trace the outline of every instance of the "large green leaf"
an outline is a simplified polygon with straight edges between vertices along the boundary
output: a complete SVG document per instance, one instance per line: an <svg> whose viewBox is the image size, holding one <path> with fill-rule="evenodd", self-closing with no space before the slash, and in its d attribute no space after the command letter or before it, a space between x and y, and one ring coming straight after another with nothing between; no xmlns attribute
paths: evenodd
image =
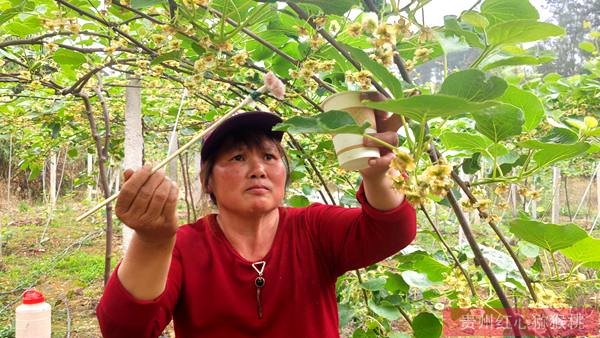
<svg viewBox="0 0 600 338"><path fill-rule="evenodd" d="M380 304L376 304L372 299L368 299L368 307L376 314L390 321L393 321L399 319L401 315L397 307L393 305L386 301L382 301Z"/></svg>
<svg viewBox="0 0 600 338"><path fill-rule="evenodd" d="M474 69L469 69L453 73L445 79L441 87L439 94L442 94L456 96L464 98L469 101L475 101L479 102L493 99L502 95L507 87L507 82L498 77L494 76L487 78L482 71Z"/></svg>
<svg viewBox="0 0 600 338"><path fill-rule="evenodd" d="M450 268L446 265L438 261L432 257L425 251L421 251L419 250L406 255L399 255L394 258L399 262L402 263L398 268L405 270L412 270L421 273L425 273L428 279L434 282L439 282L444 280L445 274Z"/></svg>
<svg viewBox="0 0 600 338"><path fill-rule="evenodd" d="M524 19L539 20L539 14L535 7L530 4L528 0L487 0L482 3L480 10L482 14L488 19L492 25L501 21L508 21L518 19Z"/></svg>
<svg viewBox="0 0 600 338"><path fill-rule="evenodd" d="M553 128L545 135L541 139L542 142L550 143L571 144L577 142L579 136L575 132L570 129L566 128Z"/></svg>
<svg viewBox="0 0 600 338"><path fill-rule="evenodd" d="M66 64L76 66L78 66L86 62L85 56L82 53L62 48L60 48L54 53L53 58L57 63L62 64Z"/></svg>
<svg viewBox="0 0 600 338"><path fill-rule="evenodd" d="M413 318L412 325L413 330L415 338L436 338L441 336L442 332L442 324L439 318L433 314L428 312L422 312Z"/></svg>
<svg viewBox="0 0 600 338"><path fill-rule="evenodd" d="M396 273L391 272L387 272L384 274L388 277L386 281L385 288L389 291L393 293L407 293L409 290L409 286L403 279L401 275Z"/></svg>
<svg viewBox="0 0 600 338"><path fill-rule="evenodd" d="M486 150L486 149L494 143L488 139L482 136L473 134L465 133L456 133L448 132L441 135L440 138L445 147L450 150L463 150L475 152L482 152Z"/></svg>
<svg viewBox="0 0 600 338"><path fill-rule="evenodd" d="M334 0L336 1L328 0L301 0L295 2L302 3L306 3L316 5L322 9L325 14L331 14L342 15L352 8L352 6L357 5L360 3L358 0Z"/></svg>
<svg viewBox="0 0 600 338"><path fill-rule="evenodd" d="M471 112L476 112L493 106L497 103L489 102L471 102L459 97L438 94L434 95L423 95L410 97L402 99L382 101L378 102L366 101L365 104L370 107L403 115L415 120L420 121L437 117L449 117L460 114Z"/></svg>
<svg viewBox="0 0 600 338"><path fill-rule="evenodd" d="M475 129L496 143L512 136L519 135L522 130L522 126L524 122L523 113L519 108L508 104L499 104L478 112L472 114L476 122Z"/></svg>
<svg viewBox="0 0 600 338"><path fill-rule="evenodd" d="M577 242L573 245L567 248L560 250L560 252L569 258L574 261L583 262L600 262L600 239L593 238L591 237L587 237Z"/></svg>
<svg viewBox="0 0 600 338"><path fill-rule="evenodd" d="M487 33L489 44L494 45L509 44L531 42L545 39L554 36L560 36L564 34L564 29L553 24L531 20L513 20L511 21L501 22L490 27Z"/></svg>
<svg viewBox="0 0 600 338"><path fill-rule="evenodd" d="M351 115L343 111L328 111L312 117L295 116L283 122L276 125L272 130L286 131L290 133L325 133L330 134L347 133L362 134L369 127L369 123L366 123L361 126L357 125Z"/></svg>
<svg viewBox="0 0 600 338"><path fill-rule="evenodd" d="M569 247L588 236L585 231L575 224L570 223L566 224L557 224L545 223L533 220L523 219L516 219L510 222L510 232L521 239L529 242L552 252Z"/></svg>
<svg viewBox="0 0 600 338"><path fill-rule="evenodd" d="M590 148L589 144L582 142L571 144L565 144L545 143L534 140L529 140L520 143L519 145L524 147L539 150L534 153L533 158L539 167L543 167L555 162L565 160L577 156L586 152Z"/></svg>
<svg viewBox="0 0 600 338"><path fill-rule="evenodd" d="M374 278L366 281L361 284L363 288L371 291L375 291L383 289L386 283L386 279L382 278Z"/></svg>
<svg viewBox="0 0 600 338"><path fill-rule="evenodd" d="M510 57L489 63L482 67L483 70L486 71L496 68L506 66L529 65L537 65L545 63L554 60L554 57L548 56L542 56L538 57L529 55L522 56L516 56Z"/></svg>
<svg viewBox="0 0 600 338"><path fill-rule="evenodd" d="M432 281L428 278L427 274L423 273L415 272L417 271L408 270L401 273L403 279L409 286L414 287L420 289L427 289L437 284Z"/></svg>
<svg viewBox="0 0 600 338"><path fill-rule="evenodd" d="M537 127L544 117L545 113L543 105L536 95L532 93L513 86L509 86L502 97L499 98L500 101L508 103L521 109L524 115L523 131L528 131Z"/></svg>
<svg viewBox="0 0 600 338"><path fill-rule="evenodd" d="M446 16L444 19L445 23L445 27L444 31L446 35L455 36L462 40L464 40L469 46L477 48L483 49L485 46L480 37L476 32L470 31L462 27L457 20L455 16Z"/></svg>
<svg viewBox="0 0 600 338"><path fill-rule="evenodd" d="M9 23L4 26L5 30L10 33L16 35L20 37L24 37L28 35L34 34L41 31L43 27L40 20L37 16L29 16L24 19L20 20L16 20L16 19Z"/></svg>
<svg viewBox="0 0 600 338"><path fill-rule="evenodd" d="M390 90L394 98L399 98L403 97L402 86L401 82L384 66L370 58L363 50L344 44L343 46L351 55L358 62L366 69L372 73L374 77Z"/></svg>

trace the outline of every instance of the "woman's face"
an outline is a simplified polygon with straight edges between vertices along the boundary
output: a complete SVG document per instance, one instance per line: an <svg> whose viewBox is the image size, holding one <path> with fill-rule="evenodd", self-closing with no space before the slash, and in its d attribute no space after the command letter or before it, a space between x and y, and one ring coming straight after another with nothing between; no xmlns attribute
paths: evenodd
<svg viewBox="0 0 600 338"><path fill-rule="evenodd" d="M269 212L277 208L283 200L285 192L286 168L279 152L273 141L264 139L259 147L250 147L243 145L220 153L217 157L209 181L209 191L213 193L216 198L218 208L221 212L226 211L234 212L239 214L258 215Z"/></svg>

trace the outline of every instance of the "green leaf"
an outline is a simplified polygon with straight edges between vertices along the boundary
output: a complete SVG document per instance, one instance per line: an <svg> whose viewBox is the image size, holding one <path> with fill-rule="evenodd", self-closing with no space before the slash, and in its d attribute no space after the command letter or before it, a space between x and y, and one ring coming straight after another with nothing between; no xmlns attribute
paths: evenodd
<svg viewBox="0 0 600 338"><path fill-rule="evenodd" d="M438 261L432 257L427 252L419 250L406 255L399 255L394 258L399 262L402 263L401 268L405 270L412 270L421 273L425 273L428 279L434 282L444 281L444 274L448 272L449 268L448 266Z"/></svg>
<svg viewBox="0 0 600 338"><path fill-rule="evenodd" d="M479 112L473 113L473 117L476 122L475 129L496 143L512 136L519 135L522 130L522 126L524 122L523 113L519 108L508 104L497 104L494 106Z"/></svg>
<svg viewBox="0 0 600 338"><path fill-rule="evenodd" d="M455 36L463 40L470 46L476 48L484 49L485 46L480 37L477 33L467 30L460 26L455 16L444 16L445 26L445 35Z"/></svg>
<svg viewBox="0 0 600 338"><path fill-rule="evenodd" d="M160 4L166 3L168 1L162 0L132 0L131 3L132 8L139 9L141 9L149 7Z"/></svg>
<svg viewBox="0 0 600 338"><path fill-rule="evenodd" d="M526 242L519 242L518 244L520 252L527 257L532 258L538 257L539 255L539 247L530 243Z"/></svg>
<svg viewBox="0 0 600 338"><path fill-rule="evenodd" d="M518 144L521 146L533 149L539 149L533 156L534 161L537 163L538 167L542 167L558 161L569 159L584 153L590 148L589 144L582 142L571 144L566 144L544 143L534 140L529 140Z"/></svg>
<svg viewBox="0 0 600 338"><path fill-rule="evenodd" d="M470 158L465 159L462 164L462 169L465 174L473 174L477 172L482 168L480 164L481 153L477 152L479 153L474 153L472 157Z"/></svg>
<svg viewBox="0 0 600 338"><path fill-rule="evenodd" d="M40 20L37 16L29 16L22 20L14 20L8 24L4 25L5 30L10 33L16 35L20 37L24 37L28 35L34 34L41 31L43 27Z"/></svg>
<svg viewBox="0 0 600 338"><path fill-rule="evenodd" d="M69 65L78 66L86 62L85 56L82 53L62 48L60 48L54 53L53 58L57 63L61 64L65 64Z"/></svg>
<svg viewBox="0 0 600 338"><path fill-rule="evenodd" d="M309 205L310 201L305 196L301 195L295 195L290 197L287 201L289 206L294 207L304 207Z"/></svg>
<svg viewBox="0 0 600 338"><path fill-rule="evenodd" d="M317 133L321 131L319 124L316 118L314 117L294 116L274 126L271 130L278 131L286 131L290 133Z"/></svg>
<svg viewBox="0 0 600 338"><path fill-rule="evenodd" d="M560 36L565 33L564 29L553 24L542 22L538 22L534 20L513 20L511 21L502 22L490 27L488 31L488 42L492 45L497 45L513 43L520 43L531 42L545 39L554 36Z"/></svg>
<svg viewBox="0 0 600 338"><path fill-rule="evenodd" d="M449 117L470 112L476 112L495 105L497 103L489 102L471 102L459 97L438 94L434 95L423 95L394 100L381 101L377 102L367 101L364 103L369 107L395 113L406 116L417 121L421 121L425 119L431 119L437 117Z"/></svg>
<svg viewBox="0 0 600 338"><path fill-rule="evenodd" d="M494 143L487 138L479 135L464 133L456 133L448 132L441 135L440 139L445 147L450 150L465 150L475 152L480 152L484 151Z"/></svg>
<svg viewBox="0 0 600 338"><path fill-rule="evenodd" d="M165 61L172 60L180 60L182 53L183 50L176 50L169 52L158 56L153 59L150 64L152 66L159 64Z"/></svg>
<svg viewBox="0 0 600 338"><path fill-rule="evenodd" d="M593 238L588 236L588 237L581 240L577 242L573 245L567 248L561 250L559 251L570 259L574 261L581 262L600 262L600 239Z"/></svg>
<svg viewBox="0 0 600 338"><path fill-rule="evenodd" d="M545 223L533 220L523 219L516 219L510 222L510 232L519 238L552 252L569 247L588 236L585 231L575 224L570 223L564 224L557 224Z"/></svg>
<svg viewBox="0 0 600 338"><path fill-rule="evenodd" d="M473 11L468 11L461 14L461 20L468 23L473 26L478 28L485 29L489 24L489 20L484 16L477 12Z"/></svg>
<svg viewBox="0 0 600 338"><path fill-rule="evenodd" d="M442 324L439 318L433 314L428 312L422 312L413 318L412 325L413 330L415 338L436 338L441 336L442 332Z"/></svg>
<svg viewBox="0 0 600 338"><path fill-rule="evenodd" d="M540 139L542 142L549 143L572 144L578 141L578 134L567 128L553 128L545 135Z"/></svg>
<svg viewBox="0 0 600 338"><path fill-rule="evenodd" d="M508 21L518 19L524 19L539 20L539 14L535 7L530 4L528 0L485 0L480 9L482 14L493 24L503 21Z"/></svg>
<svg viewBox="0 0 600 338"><path fill-rule="evenodd" d="M537 127L544 117L545 115L544 107L538 97L532 93L516 87L514 86L509 86L502 97L499 98L500 101L510 104L519 108L523 111L524 118L523 131L529 131Z"/></svg>
<svg viewBox="0 0 600 338"><path fill-rule="evenodd" d="M469 101L475 101L479 102L493 99L502 95L507 87L507 83L499 77L493 76L488 79L482 71L474 69L465 70L453 73L445 79L441 87L439 94L442 94L456 96L464 98Z"/></svg>
<svg viewBox="0 0 600 338"><path fill-rule="evenodd" d="M353 307L346 303L342 303L344 304L338 304L338 309L339 327L342 328L346 326L350 321L354 315L354 312Z"/></svg>
<svg viewBox="0 0 600 338"><path fill-rule="evenodd" d="M584 42L579 43L579 48L589 53L593 53L596 49L595 45L592 43L588 41L584 41Z"/></svg>
<svg viewBox="0 0 600 338"><path fill-rule="evenodd" d="M329 0L299 0L301 1L294 1L298 3L303 3L312 4L317 6L321 8L325 14L335 14L340 16L344 14L354 6L359 4L358 0L337 0L333 1Z"/></svg>
<svg viewBox="0 0 600 338"><path fill-rule="evenodd" d="M395 99L403 97L402 86L401 82L384 66L370 58L363 50L350 46L346 44L342 44L344 48L350 53L353 58L361 64L364 68L372 73L374 77L382 83L385 87L389 89Z"/></svg>
<svg viewBox="0 0 600 338"><path fill-rule="evenodd" d="M397 307L393 305L386 301L382 301L380 304L376 304L372 299L368 299L368 307L376 314L390 321L393 321L399 319L401 315Z"/></svg>
<svg viewBox="0 0 600 338"><path fill-rule="evenodd" d="M401 275L396 273L391 272L387 272L384 274L388 277L386 281L385 288L389 291L393 293L407 293L409 290L409 286L403 279Z"/></svg>
<svg viewBox="0 0 600 338"><path fill-rule="evenodd" d="M414 287L420 289L427 289L437 284L433 282L427 277L427 274L410 270L408 271L403 271L401 274L404 280L409 286Z"/></svg>
<svg viewBox="0 0 600 338"><path fill-rule="evenodd" d="M486 71L500 67L506 66L529 65L537 65L552 61L555 57L547 56L536 57L534 56L527 55L525 56L515 56L503 59L489 63L482 67L483 70Z"/></svg>
<svg viewBox="0 0 600 338"><path fill-rule="evenodd" d="M369 127L369 123L365 122L364 126L358 126L354 120L351 115L346 112L342 111L337 111L334 110L326 112L317 115L317 119L320 125L324 132L333 134L344 133L350 133L361 134Z"/></svg>
<svg viewBox="0 0 600 338"><path fill-rule="evenodd" d="M375 291L383 289L386 283L386 279L379 277L381 278L376 278L368 280L360 284L365 290Z"/></svg>

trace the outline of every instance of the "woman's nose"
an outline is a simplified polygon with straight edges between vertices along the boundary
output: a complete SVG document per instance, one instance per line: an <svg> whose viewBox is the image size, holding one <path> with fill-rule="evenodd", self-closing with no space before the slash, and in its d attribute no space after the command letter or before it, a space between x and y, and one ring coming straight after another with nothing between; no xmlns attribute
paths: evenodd
<svg viewBox="0 0 600 338"><path fill-rule="evenodd" d="M248 162L250 166L250 170L249 173L252 178L256 178L258 177L262 178L266 176L265 167L261 157L258 155L252 155L249 160Z"/></svg>

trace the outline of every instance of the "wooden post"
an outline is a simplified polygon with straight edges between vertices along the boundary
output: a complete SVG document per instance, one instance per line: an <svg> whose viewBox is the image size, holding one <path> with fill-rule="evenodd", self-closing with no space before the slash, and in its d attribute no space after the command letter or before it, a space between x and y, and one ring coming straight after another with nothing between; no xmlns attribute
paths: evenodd
<svg viewBox="0 0 600 338"><path fill-rule="evenodd" d="M123 165L125 169L132 168L140 168L143 164L143 156L144 144L142 127L141 106L141 81L137 78L130 77L129 85L126 89L125 100L126 100L125 121L124 161ZM134 231L123 224L122 232L123 238L123 243L122 248L124 253L126 252Z"/></svg>
<svg viewBox="0 0 600 338"><path fill-rule="evenodd" d="M552 207L551 222L556 224L560 223L560 190L561 177L560 168L556 167L553 167L553 171L552 194Z"/></svg>
<svg viewBox="0 0 600 338"><path fill-rule="evenodd" d="M56 198L57 166L57 155L55 151L53 150L50 155L50 175L49 190L49 200L51 209L54 209L56 205L56 201L57 197Z"/></svg>

